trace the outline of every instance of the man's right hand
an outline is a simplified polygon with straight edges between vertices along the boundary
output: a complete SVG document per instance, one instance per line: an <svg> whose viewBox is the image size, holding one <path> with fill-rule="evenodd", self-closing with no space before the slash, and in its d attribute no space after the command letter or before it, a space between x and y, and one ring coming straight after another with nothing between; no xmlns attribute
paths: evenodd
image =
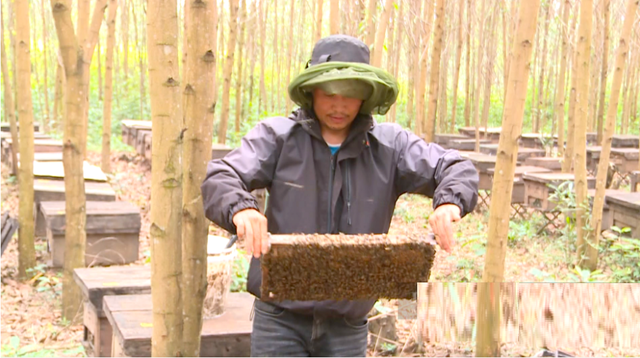
<svg viewBox="0 0 640 358"><path fill-rule="evenodd" d="M251 208L249 209L241 210L234 215L232 220L237 229L236 231L239 239L244 241L247 248L252 253L254 257L259 258L261 254L267 253L269 246L269 237L266 217L257 210Z"/></svg>

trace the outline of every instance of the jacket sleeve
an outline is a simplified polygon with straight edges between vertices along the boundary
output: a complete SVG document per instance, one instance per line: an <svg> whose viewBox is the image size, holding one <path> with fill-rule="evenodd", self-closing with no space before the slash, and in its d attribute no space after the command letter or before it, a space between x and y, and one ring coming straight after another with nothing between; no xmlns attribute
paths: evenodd
<svg viewBox="0 0 640 358"><path fill-rule="evenodd" d="M251 191L270 186L281 146L278 136L274 127L274 119L268 119L259 123L242 138L240 147L227 154L224 158L212 160L208 163L206 176L201 186L201 190L205 214L207 218L226 230L235 234L236 228L232 221L234 214L243 209L252 208L258 210L258 204Z"/></svg>
<svg viewBox="0 0 640 358"><path fill-rule="evenodd" d="M399 194L408 193L422 194L432 198L434 208L444 204L454 204L460 206L462 218L475 208L478 198L478 187L479 177L477 171L471 161L462 158L457 150L447 150L434 143L428 143L409 131L402 130L397 133L395 142L397 159L396 189Z"/></svg>

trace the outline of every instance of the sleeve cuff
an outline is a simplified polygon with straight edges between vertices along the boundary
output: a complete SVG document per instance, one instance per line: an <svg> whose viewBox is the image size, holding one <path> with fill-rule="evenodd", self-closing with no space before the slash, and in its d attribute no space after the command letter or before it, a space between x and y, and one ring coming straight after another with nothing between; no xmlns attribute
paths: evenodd
<svg viewBox="0 0 640 358"><path fill-rule="evenodd" d="M251 208L257 210L259 210L257 201L253 197L248 199L244 199L233 205L231 207L229 211L229 215L228 219L229 227L233 230L232 234L236 234L236 228L233 222L233 218L236 213L243 210Z"/></svg>

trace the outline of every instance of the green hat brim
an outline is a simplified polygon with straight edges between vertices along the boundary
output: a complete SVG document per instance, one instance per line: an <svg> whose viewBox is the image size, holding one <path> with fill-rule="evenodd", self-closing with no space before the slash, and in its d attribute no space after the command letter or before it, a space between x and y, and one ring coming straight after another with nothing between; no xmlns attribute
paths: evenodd
<svg viewBox="0 0 640 358"><path fill-rule="evenodd" d="M379 68L369 65L360 63L340 62L328 62L309 67L295 78L289 85L289 94L292 101L301 107L309 109L312 107L312 98L309 92L310 89L331 81L348 80L357 80L367 84L371 89L371 93L368 98L363 100L363 103L360 109L360 113L369 114L374 113L384 115L396 101L398 92L398 87L395 78L387 72Z"/></svg>

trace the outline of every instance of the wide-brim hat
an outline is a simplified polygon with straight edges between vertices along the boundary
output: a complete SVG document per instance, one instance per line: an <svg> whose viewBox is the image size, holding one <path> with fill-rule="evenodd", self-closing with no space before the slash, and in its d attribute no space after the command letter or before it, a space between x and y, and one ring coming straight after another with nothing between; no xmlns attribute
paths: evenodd
<svg viewBox="0 0 640 358"><path fill-rule="evenodd" d="M393 76L382 69L369 64L370 56L369 48L361 41L356 38L345 35L332 35L318 41L313 50L312 55L305 68L289 85L289 94L292 101L303 108L310 109L312 105L312 97L311 92L316 88L320 88L329 93L341 95L364 100L359 113L370 114L374 113L384 115L396 101L398 92L397 82Z"/></svg>

